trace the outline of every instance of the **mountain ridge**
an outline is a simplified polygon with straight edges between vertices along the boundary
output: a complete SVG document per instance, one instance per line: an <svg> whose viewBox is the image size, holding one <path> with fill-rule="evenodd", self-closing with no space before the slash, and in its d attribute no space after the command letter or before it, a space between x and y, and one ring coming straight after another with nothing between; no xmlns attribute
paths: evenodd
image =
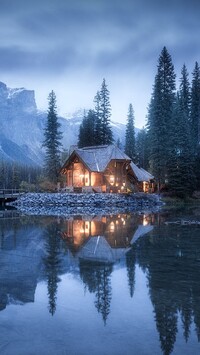
<svg viewBox="0 0 200 355"><path fill-rule="evenodd" d="M18 88L12 89L7 87L6 83L0 82L0 128L1 132L0 137L0 160L19 163L20 164L36 166L42 166L44 161L45 151L42 147L43 135L47 113L42 111L38 110L35 99L35 94L34 90L28 90L24 88ZM77 144L79 129L83 116L83 111L80 110L73 114L71 118L66 118L58 116L59 121L61 124L61 130L63 133L63 140L62 138L63 149L68 149L73 145ZM125 124L111 121L112 132L115 140L119 139L124 146L125 132Z"/></svg>

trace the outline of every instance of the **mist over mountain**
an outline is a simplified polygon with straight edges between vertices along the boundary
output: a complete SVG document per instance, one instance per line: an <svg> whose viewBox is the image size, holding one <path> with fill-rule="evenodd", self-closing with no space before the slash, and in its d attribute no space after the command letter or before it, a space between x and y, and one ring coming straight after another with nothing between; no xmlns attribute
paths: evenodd
<svg viewBox="0 0 200 355"><path fill-rule="evenodd" d="M37 165L42 166L45 152L42 146L45 121L48 114L37 109L34 90L28 90L24 88L18 88L14 89L8 88L6 84L0 82L0 159L12 162L15 162L26 165ZM79 129L83 116L83 110L80 110L73 114L71 118L58 117L61 124L61 130L63 133L63 149L68 149L72 145L76 145L78 137ZM125 124L113 122L111 122L114 138L117 142L118 137L119 138L123 146L125 137Z"/></svg>

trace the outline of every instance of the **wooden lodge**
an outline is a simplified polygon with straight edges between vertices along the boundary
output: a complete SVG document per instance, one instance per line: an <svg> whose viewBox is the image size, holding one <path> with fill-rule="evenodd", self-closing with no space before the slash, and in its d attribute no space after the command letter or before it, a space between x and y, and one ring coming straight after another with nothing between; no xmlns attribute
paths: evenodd
<svg viewBox="0 0 200 355"><path fill-rule="evenodd" d="M137 167L126 154L121 151L116 145L105 145L101 146L97 146L81 148L81 149L75 148L61 169L61 174L64 175L64 187L66 191L73 192L111 192L119 193L133 190L138 191L143 191L147 192L153 178L149 173L144 170Z"/></svg>

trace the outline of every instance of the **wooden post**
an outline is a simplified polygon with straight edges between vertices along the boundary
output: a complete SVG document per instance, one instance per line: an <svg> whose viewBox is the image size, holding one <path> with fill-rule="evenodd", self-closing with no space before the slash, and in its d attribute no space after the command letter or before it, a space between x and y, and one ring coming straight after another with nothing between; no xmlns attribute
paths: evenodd
<svg viewBox="0 0 200 355"><path fill-rule="evenodd" d="M72 187L74 183L73 175L74 171L74 163L72 163Z"/></svg>

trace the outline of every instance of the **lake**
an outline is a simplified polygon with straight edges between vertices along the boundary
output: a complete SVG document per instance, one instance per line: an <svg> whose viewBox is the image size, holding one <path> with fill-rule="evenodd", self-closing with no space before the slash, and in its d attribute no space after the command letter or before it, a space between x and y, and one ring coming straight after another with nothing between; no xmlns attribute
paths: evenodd
<svg viewBox="0 0 200 355"><path fill-rule="evenodd" d="M117 355L134 354L200 354L200 210L194 208L185 210L162 211L158 213L140 213L108 215L74 215L63 217L25 216L14 210L0 211L0 354L26 355L31 354L95 354L113 354Z"/></svg>

